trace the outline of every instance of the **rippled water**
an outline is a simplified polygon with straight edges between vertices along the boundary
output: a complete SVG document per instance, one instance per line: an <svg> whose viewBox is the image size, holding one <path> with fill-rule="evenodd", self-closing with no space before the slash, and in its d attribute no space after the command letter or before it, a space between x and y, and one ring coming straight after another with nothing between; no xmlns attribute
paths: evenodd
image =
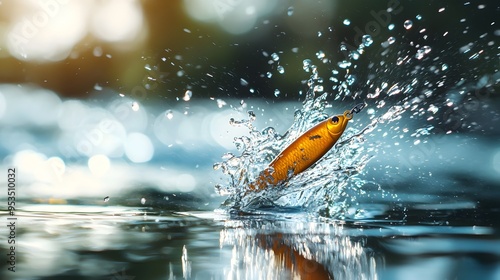
<svg viewBox="0 0 500 280"><path fill-rule="evenodd" d="M498 265L500 258L499 251L497 215L476 209L464 210L407 210L403 225L399 211L393 211L393 220L361 219L343 222L313 218L300 211L289 210L242 216L220 215L213 212L173 212L167 209L107 206L35 205L23 205L19 214L16 278L5 272L5 264L2 260L2 274L4 279L111 279L286 279L294 275L309 279L416 279L416 275L430 279L497 279L500 272Z"/></svg>

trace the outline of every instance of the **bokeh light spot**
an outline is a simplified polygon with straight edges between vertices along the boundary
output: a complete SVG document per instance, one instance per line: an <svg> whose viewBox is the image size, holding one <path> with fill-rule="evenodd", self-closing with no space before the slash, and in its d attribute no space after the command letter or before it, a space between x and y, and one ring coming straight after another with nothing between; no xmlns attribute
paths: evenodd
<svg viewBox="0 0 500 280"><path fill-rule="evenodd" d="M195 189L196 183L196 179L191 175L186 173L178 176L178 186L181 191L186 192L192 191Z"/></svg>
<svg viewBox="0 0 500 280"><path fill-rule="evenodd" d="M141 133L130 133L127 138L125 145L125 151L126 155L132 162L139 163L148 162L153 156L154 152L154 148L152 143L150 139L145 135Z"/></svg>
<svg viewBox="0 0 500 280"><path fill-rule="evenodd" d="M137 38L143 28L143 17L142 10L138 2L134 0L110 0L105 2L96 12L91 23L91 31L95 36L104 41L113 42L131 41Z"/></svg>
<svg viewBox="0 0 500 280"><path fill-rule="evenodd" d="M97 176L102 176L106 174L110 168L110 161L108 157L104 155L95 155L91 157L90 157L88 161L88 166L92 174L96 175Z"/></svg>
<svg viewBox="0 0 500 280"><path fill-rule="evenodd" d="M89 10L89 4L85 1L52 1L39 1L19 2L30 5L23 8L23 10L30 12L17 17L18 21L13 21L7 36L7 44L9 52L18 59L23 60L54 61L62 60L68 57L74 45L86 35L86 21Z"/></svg>

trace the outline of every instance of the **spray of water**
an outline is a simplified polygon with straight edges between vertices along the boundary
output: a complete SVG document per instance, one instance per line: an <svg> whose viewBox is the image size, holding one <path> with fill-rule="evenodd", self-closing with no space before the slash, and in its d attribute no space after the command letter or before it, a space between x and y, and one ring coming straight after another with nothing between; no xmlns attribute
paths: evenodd
<svg viewBox="0 0 500 280"><path fill-rule="evenodd" d="M217 185L216 189L220 195L230 195L225 204L226 207L242 210L254 209L264 206L299 207L315 211L323 211L327 213L341 213L345 208L348 197L346 189L359 189L364 183L354 175L360 173L371 157L370 153L375 147L364 147L365 137L376 125L379 120L375 120L362 130L351 128L347 129L340 141L327 155L306 171L277 186L272 187L258 193L248 192L248 183L253 181L267 166L277 154L308 129L329 117L332 104L328 101L329 93L323 90L323 79L319 76L317 67L313 65L311 60L307 59L302 62L304 70L313 74L308 81L308 89L302 108L295 112L293 125L282 135L278 134L271 126L259 131L253 124L257 116L252 111L248 111L248 119L242 120L230 120L230 125L243 126L248 128L250 136L237 137L234 142L241 154L237 156L229 152L223 156L223 162L214 164L214 169L221 169L223 173L230 177L230 182L226 185ZM347 88L351 76L347 76L345 83L341 83L339 92L334 99L344 98L352 93ZM365 37L358 50L352 52L363 53L363 49L371 44L371 39ZM396 117L398 110L391 110L384 118L389 119ZM348 67L349 61L344 61L340 67Z"/></svg>
<svg viewBox="0 0 500 280"><path fill-rule="evenodd" d="M498 75L475 77L479 81L451 78L448 73L449 65L441 61L440 54L430 46L411 41L404 42L404 35L396 40L403 41L399 47L394 47L395 37L381 43L380 53L374 58L378 63L368 63L366 79L364 83L357 81L360 70L357 66L360 59L375 41L366 34L357 49L349 51L345 45L340 46L341 51L347 52L346 59L333 64L322 50L316 53L320 63L331 63L331 75L327 80L319 75L318 68L310 58L303 61L303 70L311 75L307 82L308 89L301 108L295 112L293 125L281 136L272 126L260 130L253 125L257 115L249 110L247 119L230 121L230 125L245 126L249 131L249 135L236 138L234 142L241 154L226 153L223 157L223 161L214 165L214 169L219 169L229 177L228 184L215 186L219 194L228 196L223 208L253 211L263 207L298 207L324 215L342 218L350 206L356 204L356 198L364 194L363 185L374 184L382 195L388 195L378 183L369 181L362 176L366 165L383 147L400 145L398 141L411 141L413 148L426 140L431 133L449 134L466 126L472 129L470 123L462 119L458 121L453 118L455 111L465 108L468 99L474 98L479 90L491 88L499 79ZM257 193L248 192L248 183L253 182L279 152L312 126L334 114L351 108L339 107L352 99L352 104L364 102L368 105L364 112L363 124L355 119L355 124L350 125L334 148L313 166L279 185ZM409 129L409 121L419 121L418 127ZM331 93L326 91L326 81L333 84ZM428 40L427 35L423 34L422 40ZM414 26L404 26L408 31ZM456 53L464 53L459 48Z"/></svg>

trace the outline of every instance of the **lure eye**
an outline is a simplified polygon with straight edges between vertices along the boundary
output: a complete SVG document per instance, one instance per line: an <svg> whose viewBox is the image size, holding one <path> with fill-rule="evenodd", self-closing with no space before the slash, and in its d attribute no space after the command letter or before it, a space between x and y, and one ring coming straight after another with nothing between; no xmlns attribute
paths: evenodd
<svg viewBox="0 0 500 280"><path fill-rule="evenodd" d="M331 117L333 118L331 119L333 123L338 123L339 122L339 118L337 116L333 116L335 117Z"/></svg>

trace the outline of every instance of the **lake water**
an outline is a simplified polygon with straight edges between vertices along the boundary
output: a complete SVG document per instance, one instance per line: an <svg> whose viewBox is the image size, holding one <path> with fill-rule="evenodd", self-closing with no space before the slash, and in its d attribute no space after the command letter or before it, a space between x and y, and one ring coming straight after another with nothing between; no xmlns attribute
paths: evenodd
<svg viewBox="0 0 500 280"><path fill-rule="evenodd" d="M431 210L422 209L381 211L382 205L366 205L367 210L375 216L370 219L335 221L311 217L296 209L276 211L263 209L259 214L234 216L205 211L175 212L165 207L161 209L146 207L63 205L23 205L17 216L17 271L14 278L6 270L3 254L2 279L290 279L293 275L308 279L446 279L498 279L500 275L499 261L500 243L498 239L498 208L475 208L457 204ZM6 242L2 235L2 249Z"/></svg>

